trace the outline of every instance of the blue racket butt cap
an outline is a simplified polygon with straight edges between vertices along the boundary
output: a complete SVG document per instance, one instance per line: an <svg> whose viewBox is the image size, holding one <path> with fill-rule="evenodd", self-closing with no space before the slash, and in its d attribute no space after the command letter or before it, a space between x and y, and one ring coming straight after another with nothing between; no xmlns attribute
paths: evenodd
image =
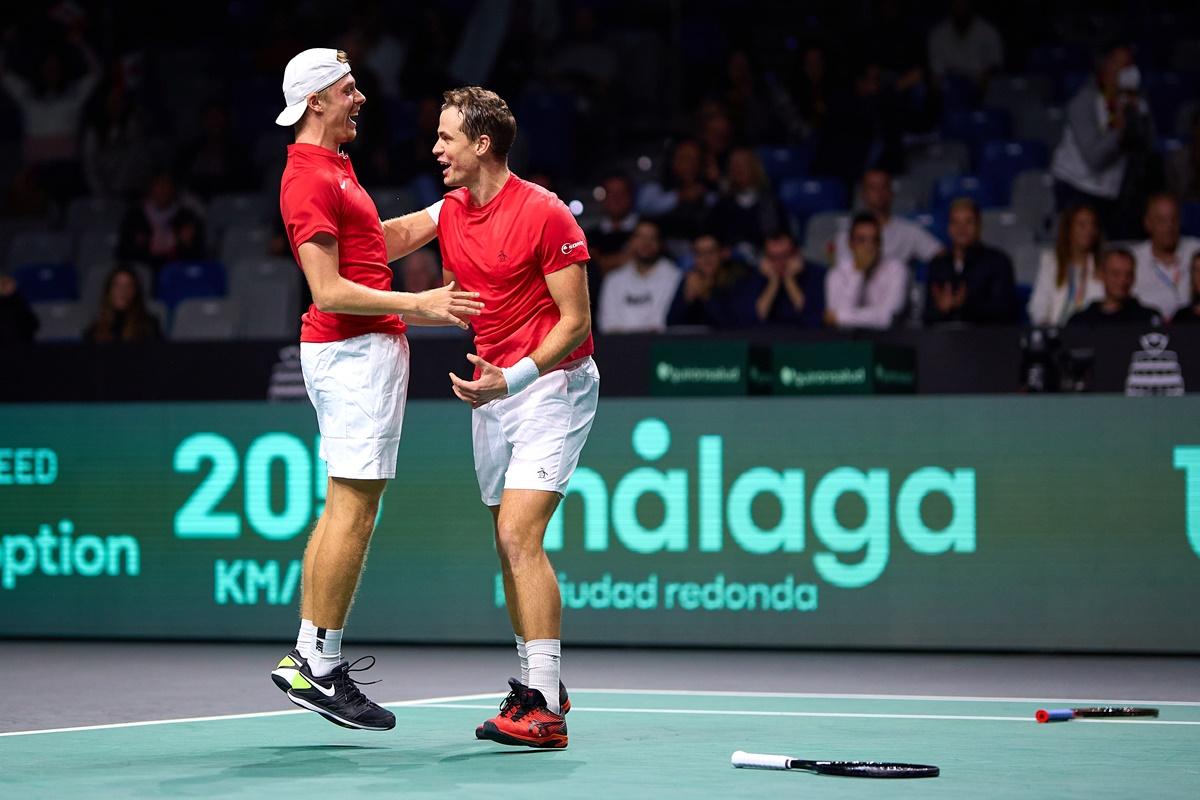
<svg viewBox="0 0 1200 800"><path fill-rule="evenodd" d="M1039 709L1036 714L1035 717L1039 723L1058 722L1072 720L1075 715L1073 709L1066 708L1064 709Z"/></svg>

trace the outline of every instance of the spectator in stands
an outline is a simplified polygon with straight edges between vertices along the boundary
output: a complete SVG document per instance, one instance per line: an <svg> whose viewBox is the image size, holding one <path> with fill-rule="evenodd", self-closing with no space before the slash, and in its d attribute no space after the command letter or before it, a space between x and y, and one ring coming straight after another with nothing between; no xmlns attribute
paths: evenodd
<svg viewBox="0 0 1200 800"><path fill-rule="evenodd" d="M768 180L760 158L753 149L746 147L734 148L729 157L726 187L712 208L705 227L726 246L743 252L753 260L757 255L768 232L781 229L785 223L785 218Z"/></svg>
<svg viewBox="0 0 1200 800"><path fill-rule="evenodd" d="M88 120L83 133L82 145L84 173L91 196L123 199L132 195L148 179L150 165L154 158L141 115L131 102L123 82L113 81L104 95L104 100Z"/></svg>
<svg viewBox="0 0 1200 800"><path fill-rule="evenodd" d="M1071 316L1103 296L1104 288L1096 272L1101 248L1101 236L1096 213L1088 206L1075 206L1061 213L1055 249L1043 252L1028 311L1032 324L1038 326L1060 326L1065 324Z"/></svg>
<svg viewBox="0 0 1200 800"><path fill-rule="evenodd" d="M693 266L683 277L667 315L667 324L671 326L703 326L715 329L737 327L737 300L748 276L744 265L730 259L730 251L713 236L706 233L696 239L692 246Z"/></svg>
<svg viewBox="0 0 1200 800"><path fill-rule="evenodd" d="M189 197L179 197L173 177L167 172L160 172L151 179L142 201L131 208L122 224L117 253L119 259L147 264L156 269L168 262L180 258L198 258L204 255L204 241L202 219L197 205Z"/></svg>
<svg viewBox="0 0 1200 800"><path fill-rule="evenodd" d="M602 333L622 333L660 331L665 328L667 315L681 279L681 273L674 263L663 256L659 228L655 222L643 221L636 226L630 244L633 259L605 277L602 284L599 305L599 328Z"/></svg>
<svg viewBox="0 0 1200 800"><path fill-rule="evenodd" d="M883 169L870 169L863 173L861 181L861 200L865 211L874 215L882 227L883 235L883 258L907 264L912 261L928 262L944 250L944 245L935 237L919 224L892 214L894 195L891 175ZM835 239L834 257L836 262L851 258L848 232L842 231Z"/></svg>
<svg viewBox="0 0 1200 800"><path fill-rule="evenodd" d="M0 345L8 345L32 342L37 330L40 326L40 322L25 299L21 296L17 283L11 276L0 274Z"/></svg>
<svg viewBox="0 0 1200 800"><path fill-rule="evenodd" d="M832 94L825 47L814 43L804 50L798 76L794 81L796 97L794 103L802 123L802 129L806 138L817 135L824 127Z"/></svg>
<svg viewBox="0 0 1200 800"><path fill-rule="evenodd" d="M734 140L756 142L765 141L767 137L777 132L779 123L772 119L770 102L762 90L751 58L744 50L734 49L730 54L726 64L725 83L722 95L732 128Z"/></svg>
<svg viewBox="0 0 1200 800"><path fill-rule="evenodd" d="M835 94L830 103L827 117L812 158L810 170L814 175L838 177L850 184L868 168L877 168L897 173L903 168L904 158L902 142L906 111L903 100L895 93L893 85L885 80L881 66L876 60L869 58L858 63L849 90Z"/></svg>
<svg viewBox="0 0 1200 800"><path fill-rule="evenodd" d="M444 283L440 261L434 250L428 247L422 247L401 259L399 272L401 280L396 290L413 293L417 293L441 287Z"/></svg>
<svg viewBox="0 0 1200 800"><path fill-rule="evenodd" d="M978 206L970 198L959 198L952 202L949 209L948 231L951 241L951 249L933 259L929 266L928 291L924 313L926 323L960 322L973 323L1013 323L1018 317L1013 266L1008 254L980 242L981 218Z"/></svg>
<svg viewBox="0 0 1200 800"><path fill-rule="evenodd" d="M664 180L644 185L638 197L638 211L644 217L657 220L663 237L669 240L684 240L690 242L703 231L703 224L716 197L710 186L703 179L703 149L696 140L686 139L677 143L672 153L667 176Z"/></svg>
<svg viewBox="0 0 1200 800"><path fill-rule="evenodd" d="M602 180L601 187L603 194L601 205L603 213L598 223L587 231L588 248L592 257L590 267L601 277L629 260L628 242L639 220L639 216L633 205L634 188L631 180L623 174L613 173Z"/></svg>
<svg viewBox="0 0 1200 800"><path fill-rule="evenodd" d="M233 136L230 129L229 110L223 103L213 101L202 112L200 137L184 147L178 166L178 173L188 188L207 201L217 194L254 190L256 184L245 146Z"/></svg>
<svg viewBox="0 0 1200 800"><path fill-rule="evenodd" d="M118 265L109 275L106 281L98 315L82 334L85 341L96 343L157 341L162 339L162 331L158 319L148 311L145 304L143 287L135 271Z"/></svg>
<svg viewBox="0 0 1200 800"><path fill-rule="evenodd" d="M1133 254L1137 261L1137 279L1133 292L1142 302L1158 311L1164 319L1170 320L1176 311L1187 304L1190 298L1190 277L1188 268L1193 254L1200 249L1200 240L1190 237L1180 237L1180 205L1175 195L1162 193L1152 196L1147 204L1143 222L1149 238L1133 247Z"/></svg>
<svg viewBox="0 0 1200 800"><path fill-rule="evenodd" d="M824 320L826 272L820 265L806 264L794 238L785 228L768 235L762 256L758 262L758 273L750 278L743 297L753 301L753 315L749 320L744 299L739 305L738 321L743 327L750 323L790 326L811 329L821 327Z"/></svg>
<svg viewBox="0 0 1200 800"><path fill-rule="evenodd" d="M24 165L36 168L41 182L60 203L80 190L83 182L80 166L79 142L82 118L87 102L101 78L101 65L96 55L83 36L81 28L75 26L67 34L67 41L79 52L85 67L84 75L70 79L62 54L53 48L42 57L37 80L32 82L12 71L12 64L0 67L0 83L20 108L24 135L22 149Z"/></svg>
<svg viewBox="0 0 1200 800"><path fill-rule="evenodd" d="M1168 154L1166 168L1167 188L1183 202L1200 202L1200 109L1192 117L1189 136L1185 145Z"/></svg>
<svg viewBox="0 0 1200 800"><path fill-rule="evenodd" d="M934 27L928 36L928 59L933 78L941 82L952 76L970 81L980 97L991 76L1003 66L1004 56L1003 42L996 28L976 14L973 3L968 0L953 0L949 5L949 16Z"/></svg>
<svg viewBox="0 0 1200 800"><path fill-rule="evenodd" d="M1063 138L1053 153L1051 172L1055 179L1056 208L1061 209L1075 205L1088 205L1096 210L1102 230L1110 237L1122 238L1130 234L1127 221L1122 217L1119 201L1124 187L1126 193L1139 190L1125 185L1131 156L1138 165L1152 141L1151 120L1146 103L1138 94L1140 75L1134 63L1132 48L1118 43L1106 48L1097 60L1094 80L1086 82L1068 104ZM1134 183L1140 183L1142 176L1138 175Z"/></svg>
<svg viewBox="0 0 1200 800"><path fill-rule="evenodd" d="M1191 293L1189 304L1175 313L1170 321L1172 325L1200 323L1200 251L1196 251L1192 256L1190 265Z"/></svg>
<svg viewBox="0 0 1200 800"><path fill-rule="evenodd" d="M909 270L899 260L883 258L881 226L873 214L863 212L855 216L849 229L850 256L839 260L836 265L826 276L826 309L824 317L827 326L839 328L865 328L888 329L904 306L909 282Z"/></svg>
<svg viewBox="0 0 1200 800"><path fill-rule="evenodd" d="M704 181L711 186L719 185L728 168L728 163L731 153L733 133L732 123L724 107L718 102L709 100L701 104L698 114L700 140L704 154L704 164L703 173Z"/></svg>
<svg viewBox="0 0 1200 800"><path fill-rule="evenodd" d="M1156 311L1141 304L1132 294L1137 264L1133 254L1122 248L1114 248L1106 251L1102 258L1100 273L1104 288L1104 297L1092 303L1085 309L1074 314L1069 321L1069 326L1091 326L1122 323L1151 325L1158 328L1162 323L1162 318Z"/></svg>

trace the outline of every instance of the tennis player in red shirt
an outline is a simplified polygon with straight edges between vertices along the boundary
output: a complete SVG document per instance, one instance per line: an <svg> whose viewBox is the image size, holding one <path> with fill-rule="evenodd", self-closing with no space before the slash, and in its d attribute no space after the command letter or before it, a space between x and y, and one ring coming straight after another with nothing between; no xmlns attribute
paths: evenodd
<svg viewBox="0 0 1200 800"><path fill-rule="evenodd" d="M382 492L395 472L409 374L406 323L467 325L465 320L483 307L473 292L458 291L453 284L418 294L391 292L392 273L387 264L428 242L436 235L436 219L441 204L382 223L372 199L359 184L343 145L356 139L358 114L366 99L357 87L345 52L311 48L293 58L285 70L283 89L287 106L275 122L296 128L281 184L280 209L292 250L315 299L301 321L301 361L306 387L316 410L328 475L326 504L306 548L304 558L300 633L295 647L272 672L273 681L296 703L344 727L381 731L394 728L395 716L363 696L340 653L343 627L359 578Z"/></svg>
<svg viewBox="0 0 1200 800"><path fill-rule="evenodd" d="M485 308L471 320L477 353L467 356L475 367L472 381L450 374L453 392L473 408L472 430L475 465L483 502L492 513L507 605L521 663L522 680L509 680L511 691L497 715L476 729L476 737L511 745L552 748L567 747L568 738L564 715L570 706L559 678L561 603L557 578L542 546L546 527L569 482L594 419L600 379L594 360L585 265L589 257L584 235L568 209L554 194L509 172L506 158L516 135L516 122L506 103L496 94L477 86L446 91L433 153L442 167L445 185L459 187L445 195L437 226L446 279L479 294Z"/></svg>

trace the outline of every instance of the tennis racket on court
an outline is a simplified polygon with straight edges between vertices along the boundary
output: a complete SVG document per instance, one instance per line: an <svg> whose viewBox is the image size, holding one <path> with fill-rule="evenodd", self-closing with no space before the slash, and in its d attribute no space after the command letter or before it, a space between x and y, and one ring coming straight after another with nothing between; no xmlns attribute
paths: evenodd
<svg viewBox="0 0 1200 800"><path fill-rule="evenodd" d="M1122 707L1084 707L1086 708L1040 709L1035 713L1035 719L1040 723L1067 721L1077 718L1110 718L1133 717L1158 717L1160 710L1156 708Z"/></svg>
<svg viewBox="0 0 1200 800"><path fill-rule="evenodd" d="M749 753L738 750L731 755L731 765L736 768L779 770L797 770L813 772L819 774L851 777L896 779L937 777L940 773L939 767L929 765L883 762L809 760L780 755Z"/></svg>

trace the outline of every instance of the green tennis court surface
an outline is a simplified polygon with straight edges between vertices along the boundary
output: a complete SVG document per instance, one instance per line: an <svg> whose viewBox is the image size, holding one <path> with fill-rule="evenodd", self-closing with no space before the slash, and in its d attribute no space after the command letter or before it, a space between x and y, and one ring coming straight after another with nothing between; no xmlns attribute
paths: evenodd
<svg viewBox="0 0 1200 800"><path fill-rule="evenodd" d="M496 791L574 798L707 797L1048 797L1200 797L1200 704L1135 701L1162 709L1158 720L1085 721L1040 725L1032 719L1038 706L1098 705L1104 700L1009 699L582 690L573 690L569 750L533 751L473 740L473 727L494 711L501 695L479 695L390 704L397 715L397 729L385 734L341 730L307 711L0 735L0 763L7 797L126 797L173 796L298 798L316 796L390 795L479 798ZM885 781L730 768L729 756L738 749L806 758L918 762L941 766L939 779Z"/></svg>

